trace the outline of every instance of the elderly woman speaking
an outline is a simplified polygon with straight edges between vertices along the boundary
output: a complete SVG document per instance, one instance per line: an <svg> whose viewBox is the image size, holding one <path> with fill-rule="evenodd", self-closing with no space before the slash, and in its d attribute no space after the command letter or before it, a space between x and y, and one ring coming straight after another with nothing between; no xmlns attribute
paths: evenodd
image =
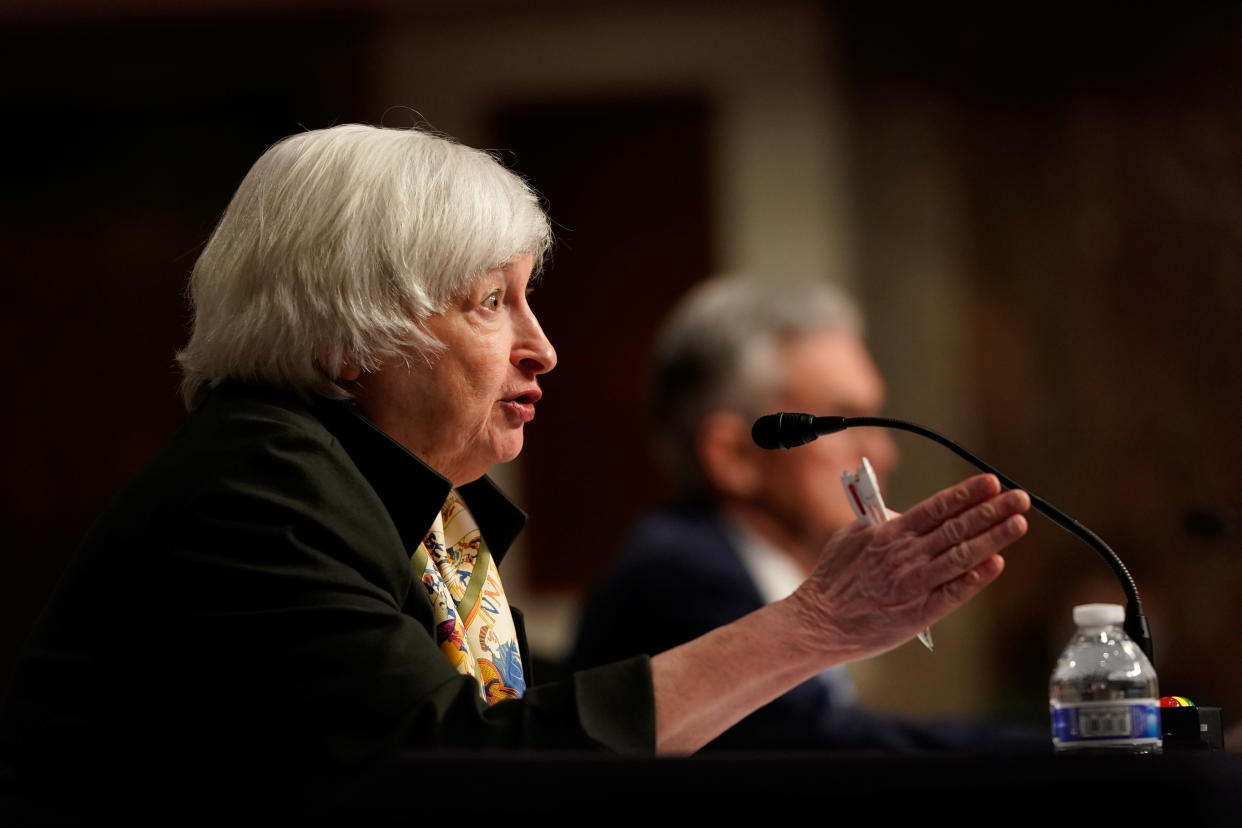
<svg viewBox="0 0 1242 828"><path fill-rule="evenodd" d="M673 650L577 674L567 683L530 687L520 614L508 607L497 567L524 518L483 476L491 465L516 458L541 395L538 379L558 361L527 300L549 242L549 224L530 188L486 154L424 132L345 126L290 137L271 148L247 175L193 270L193 337L179 357L190 419L97 523L27 645L3 721L6 747L22 771L120 761L174 766L363 762L404 746L591 747L633 751L692 752L753 710L824 669L896 647L976 594L1003 570L999 551L1024 534L1028 497L983 475L949 488L878 528L853 525L832 538L812 576L791 596Z"/></svg>

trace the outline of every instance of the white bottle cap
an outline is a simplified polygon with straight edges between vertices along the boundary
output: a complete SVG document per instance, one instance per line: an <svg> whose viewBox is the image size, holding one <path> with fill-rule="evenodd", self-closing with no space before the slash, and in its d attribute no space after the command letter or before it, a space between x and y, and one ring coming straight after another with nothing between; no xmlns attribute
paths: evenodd
<svg viewBox="0 0 1242 828"><path fill-rule="evenodd" d="M1073 610L1073 619L1075 624L1080 627L1085 626L1100 626L1121 624L1124 620L1125 614L1122 605L1097 603L1076 606Z"/></svg>

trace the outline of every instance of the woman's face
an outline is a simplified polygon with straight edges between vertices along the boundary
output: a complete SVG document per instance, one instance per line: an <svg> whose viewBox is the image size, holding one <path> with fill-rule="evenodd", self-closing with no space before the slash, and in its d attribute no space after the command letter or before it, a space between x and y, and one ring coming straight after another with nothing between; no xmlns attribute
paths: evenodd
<svg viewBox="0 0 1242 828"><path fill-rule="evenodd" d="M356 396L359 410L376 425L457 486L481 477L491 465L515 459L523 445L523 426L535 416L534 404L541 396L536 377L554 368L557 357L527 301L527 290L532 268L531 256L523 256L477 280L464 296L457 297L445 312L429 319L425 328L446 347L429 367L420 357L388 360L379 371L360 377Z"/></svg>

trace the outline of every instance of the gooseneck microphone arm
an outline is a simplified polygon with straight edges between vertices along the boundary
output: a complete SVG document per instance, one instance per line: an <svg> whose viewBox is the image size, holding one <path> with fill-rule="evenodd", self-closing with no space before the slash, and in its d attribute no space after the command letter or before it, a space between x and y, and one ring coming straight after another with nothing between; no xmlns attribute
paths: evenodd
<svg viewBox="0 0 1242 828"><path fill-rule="evenodd" d="M752 437L759 446L766 449L789 449L812 441L820 436L831 434L853 427L884 427L915 433L938 443L981 470L995 475L1006 489L1023 489L1029 495L1033 506L1049 520L1080 539L1097 552L1113 570L1127 596L1125 631L1140 647L1154 665L1154 648L1149 627L1133 577L1116 553L1098 536L1049 502L1019 485L1009 477L977 457L955 442L932 430L916 424L884 417L816 417L806 414L781 413L760 417L753 426Z"/></svg>

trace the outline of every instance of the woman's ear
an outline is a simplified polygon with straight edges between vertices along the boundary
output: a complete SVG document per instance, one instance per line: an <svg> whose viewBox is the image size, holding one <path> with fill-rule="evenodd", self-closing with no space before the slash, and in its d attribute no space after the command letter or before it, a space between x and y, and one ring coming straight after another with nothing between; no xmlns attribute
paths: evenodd
<svg viewBox="0 0 1242 828"><path fill-rule="evenodd" d="M704 420L697 435L696 446L697 457L705 477L711 486L723 494L740 498L748 498L754 495L760 483L760 472L757 460L758 451L750 437L750 422L734 412L720 411L711 414Z"/></svg>
<svg viewBox="0 0 1242 828"><path fill-rule="evenodd" d="M356 381L361 375L361 368L348 362L342 362L338 374L337 379L341 381L350 382Z"/></svg>

